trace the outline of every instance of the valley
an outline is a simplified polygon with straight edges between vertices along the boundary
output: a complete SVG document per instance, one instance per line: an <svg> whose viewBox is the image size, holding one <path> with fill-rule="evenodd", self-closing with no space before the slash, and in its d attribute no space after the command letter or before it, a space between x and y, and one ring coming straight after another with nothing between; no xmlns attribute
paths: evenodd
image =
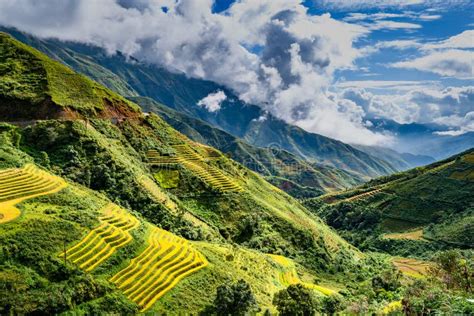
<svg viewBox="0 0 474 316"><path fill-rule="evenodd" d="M219 299L250 292L248 300L256 314L278 314L286 295L306 295L317 304L319 313L361 314L400 312L413 301L409 290L418 285L447 291L443 302L456 298L459 302L454 307L470 311L465 299L472 293L462 288L472 280L457 271L472 271L473 189L474 149L432 164L400 172L388 162L341 142L295 128L273 117L261 125L253 121L257 108L238 103L242 126L254 126L246 131L232 131L222 117L212 119L218 129L202 122L211 120L195 107L185 107L215 88L215 84L199 80L182 83L179 76L138 63L135 68L118 56L86 57L73 49L75 45L29 38L41 50L54 49L57 61L6 33L0 35L0 314L195 314L218 315ZM154 96L161 103L164 93L152 95L153 90L139 74L143 70L155 82L166 82L168 92L175 89L174 112L153 101L143 102L143 96ZM277 151L262 146L274 140L282 145ZM455 285L442 283L446 275L456 275ZM194 85L208 87L195 95ZM77 73L64 64L69 64L87 75Z"/></svg>

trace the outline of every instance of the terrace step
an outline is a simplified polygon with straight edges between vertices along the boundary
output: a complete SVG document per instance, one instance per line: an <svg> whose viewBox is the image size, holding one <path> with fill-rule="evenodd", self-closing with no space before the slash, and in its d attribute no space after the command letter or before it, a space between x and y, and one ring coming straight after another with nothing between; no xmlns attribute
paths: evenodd
<svg viewBox="0 0 474 316"><path fill-rule="evenodd" d="M103 209L103 214L99 219L101 224L86 235L74 246L68 249L65 254L66 258L73 263L78 265L83 270L90 272L115 253L118 249L123 247L134 240L129 231L136 228L141 224L138 219L113 203L111 203Z"/></svg>
<svg viewBox="0 0 474 316"><path fill-rule="evenodd" d="M188 241L166 231L153 226L150 230L148 241L148 246L140 255L133 259L127 267L112 277L110 281L116 284L124 293L129 298L139 305L142 311L149 309L155 302L174 286L183 278L207 266L207 261L199 252L192 248Z"/></svg>

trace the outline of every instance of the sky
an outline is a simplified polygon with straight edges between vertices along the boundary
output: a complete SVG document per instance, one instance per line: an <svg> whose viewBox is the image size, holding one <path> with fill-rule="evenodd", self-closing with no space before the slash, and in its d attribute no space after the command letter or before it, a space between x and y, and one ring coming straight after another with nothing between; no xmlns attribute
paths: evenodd
<svg viewBox="0 0 474 316"><path fill-rule="evenodd" d="M373 119L390 119L402 124L409 123L434 124L439 127L438 134L455 136L474 130L474 78L473 74L474 52L474 3L469 0L255 0L82 0L0 0L0 24L11 26L44 38L54 38L101 46L111 55L117 51L189 76L214 81L230 89L243 101L258 105L268 112L302 128L349 143L369 145L388 145L394 141L394 134L371 130ZM197 103L211 113L218 112L227 97L223 91L215 91Z"/></svg>

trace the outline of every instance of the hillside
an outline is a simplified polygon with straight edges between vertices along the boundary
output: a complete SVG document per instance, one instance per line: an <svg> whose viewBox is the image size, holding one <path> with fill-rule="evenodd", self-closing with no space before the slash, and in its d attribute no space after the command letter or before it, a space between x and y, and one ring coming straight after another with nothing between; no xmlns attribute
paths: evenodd
<svg viewBox="0 0 474 316"><path fill-rule="evenodd" d="M261 174L271 183L297 198L306 198L318 196L325 193L341 190L354 186L363 182L363 177L340 169L317 163L311 164L296 156L282 149L257 147L249 144L244 141L233 136L202 121L178 112L156 102L149 98L137 97L129 98L138 104L146 112L156 113L172 126L193 140L216 148L248 168Z"/></svg>
<svg viewBox="0 0 474 316"><path fill-rule="evenodd" d="M69 311L74 313L99 314L105 311L128 314L142 310L190 313L201 310L211 303L218 285L243 278L250 283L260 306L274 311L271 301L272 294L292 283L304 282L310 285L318 275L320 285L311 286L318 295L329 295L349 282L372 277L376 263L387 268L387 261L369 258L349 244L297 201L256 174L211 147L196 143L174 129L156 114L144 115L133 102L126 101L112 92L2 33L0 37L0 69L18 67L15 76L3 72L0 93L0 109L4 109L0 126L0 203L11 205L7 208L1 207L0 237L2 246L0 259L1 313L42 313L53 314ZM55 109L53 118L36 110L39 103ZM23 108L12 117L5 114L12 101ZM76 87L87 93L71 95L68 90L72 76ZM35 91L34 98L28 94L30 84L42 83ZM337 281L335 271L346 274L344 284ZM275 261L270 254L289 258ZM291 274L290 281L281 277L282 273ZM56 86L51 80L64 83Z"/></svg>
<svg viewBox="0 0 474 316"><path fill-rule="evenodd" d="M328 194L318 198L306 200L304 204L357 245L363 248L375 248L395 253L405 254L410 252L420 254L434 250L454 247L467 248L474 246L473 234L474 178L474 148L465 152L427 166L373 180L354 189L335 194Z"/></svg>
<svg viewBox="0 0 474 316"><path fill-rule="evenodd" d="M41 40L10 29L2 28L17 38L47 54L51 57L92 78L124 96L138 96L149 97L181 113L200 119L241 139L252 145L266 147L270 144L277 144L280 148L312 163L319 163L346 170L366 179L391 173L398 171L388 162L372 156L349 145L317 134L307 132L300 128L288 124L262 111L259 107L244 103L228 89L207 81L188 78L181 74L174 74L162 68L142 63L132 58L131 62L119 53L113 56L108 55L101 49L75 43L66 43L53 40ZM220 111L212 113L197 105L199 100L219 90L224 91L228 98L222 104ZM259 120L264 115L267 120Z"/></svg>

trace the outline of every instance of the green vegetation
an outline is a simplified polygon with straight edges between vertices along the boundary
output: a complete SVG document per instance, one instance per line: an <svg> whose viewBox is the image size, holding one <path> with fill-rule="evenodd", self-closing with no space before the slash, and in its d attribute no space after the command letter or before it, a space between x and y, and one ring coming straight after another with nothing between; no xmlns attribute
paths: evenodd
<svg viewBox="0 0 474 316"><path fill-rule="evenodd" d="M15 52L11 58L0 59L0 67L9 68L19 54L23 69L31 69L37 62L53 74L44 76L45 85L38 87L36 77L20 71L9 78L19 90L15 93L8 84L0 88L0 108L5 109L10 104L21 105L21 110L7 117L17 125L0 124L0 193L13 188L32 189L28 178L9 177L14 170L33 163L57 180L60 176L68 185L60 191L19 201L15 205L21 212L21 216L0 225L0 314L135 314L141 311L162 314L212 312L213 304L237 314L259 307L262 312L273 313L281 306L296 308L294 301L310 295L310 313L377 313L384 310L400 310L410 298L411 307L428 306L428 289L446 290L447 296L437 297L434 309L443 308L447 299L460 302L455 310L470 311L465 299L473 281L462 276L472 274L472 253L439 254L438 270L429 269L433 264L369 252L363 253L347 242L298 201L269 183L264 178L211 147L195 143L174 129L156 114L145 115L124 104L122 99L99 85L74 74L75 85L84 89L85 95L68 96L68 84L54 83L54 72L44 65L50 62L55 67L63 67L13 40L2 39L3 51ZM373 181L354 190L305 201L306 205L363 249L382 249L388 252L430 255L440 249L470 240L460 236L470 228L462 225L461 219L469 219L472 187L472 151L451 160ZM423 221L423 241L383 238L388 233L419 229L421 219L433 221L433 226ZM89 84L104 92L92 91L97 95L107 95L113 108L89 108ZM417 197L425 207L429 202L435 214L413 207L414 212L407 211L396 196L416 205ZM33 95L51 96L51 102L42 103L44 111L37 111L38 102ZM408 291L415 278L427 281L413 295ZM51 115L59 107L62 119ZM79 97L77 109L68 104ZM160 163L174 164L172 168L161 168ZM441 181L446 181L445 191L438 188ZM2 188L1 175L7 176ZM50 85L58 91L51 95Z"/></svg>
<svg viewBox="0 0 474 316"><path fill-rule="evenodd" d="M119 116L128 113L130 114L139 111L137 106L82 75L76 73L59 62L51 60L41 53L30 47L14 39L7 34L0 32L0 57L2 61L0 72L2 79L0 86L2 104L0 109L0 113L5 113L4 117L12 119L23 118L27 119L38 118L38 115L57 117L74 115L66 110L71 109L87 116L102 113L107 116Z"/></svg>
<svg viewBox="0 0 474 316"><path fill-rule="evenodd" d="M320 169L325 169L326 165L338 168L333 172L326 170L321 172L328 176L322 181L332 184L351 182L387 174L397 171L390 163L343 143L317 134L309 133L263 112L260 108L243 102L230 91L209 81L191 79L181 74L172 73L163 68L153 66L134 59L132 63L120 53L112 56L95 47L73 43L59 43L53 40L42 40L11 30L7 30L19 39L80 72L103 84L110 89L126 97L148 97L175 110L208 123L243 141L234 144L235 149L223 147L227 144L221 133L214 133L215 129L205 131L180 116L176 125L160 112L156 112L177 129L194 139L194 136L202 138L195 140L209 144L224 152L234 152L238 161L239 151L249 149L250 155L254 151L253 146L264 147L275 143L284 151L295 156L299 159L303 158L316 164L315 173L320 175ZM197 105L198 101L217 90L223 90L229 98L219 112L210 113ZM254 155L250 160L260 165L271 165L279 169L278 165L271 161L260 161L259 157ZM331 173L343 173L341 180L330 178ZM302 175L308 181L312 180L308 177ZM266 120L258 120L263 116ZM319 194L315 190L312 195ZM215 144L216 139L221 145ZM144 107L146 112L150 108ZM296 179L289 179L297 183ZM314 185L304 185L310 187ZM336 189L347 187L343 186Z"/></svg>
<svg viewBox="0 0 474 316"><path fill-rule="evenodd" d="M210 310L217 315L224 315L241 316L259 311L259 309L249 284L243 280L239 280L237 283L229 285L225 284L218 287L216 297L214 301L214 306Z"/></svg>
<svg viewBox="0 0 474 316"><path fill-rule="evenodd" d="M331 226L335 228L345 237L361 249L375 249L398 255L417 255L422 256L442 249L471 247L473 243L471 231L473 226L472 213L474 182L470 175L474 167L474 149L428 166L414 169L401 173L373 180L357 188L340 193L325 195L319 198L306 200L304 204L320 216Z"/></svg>

